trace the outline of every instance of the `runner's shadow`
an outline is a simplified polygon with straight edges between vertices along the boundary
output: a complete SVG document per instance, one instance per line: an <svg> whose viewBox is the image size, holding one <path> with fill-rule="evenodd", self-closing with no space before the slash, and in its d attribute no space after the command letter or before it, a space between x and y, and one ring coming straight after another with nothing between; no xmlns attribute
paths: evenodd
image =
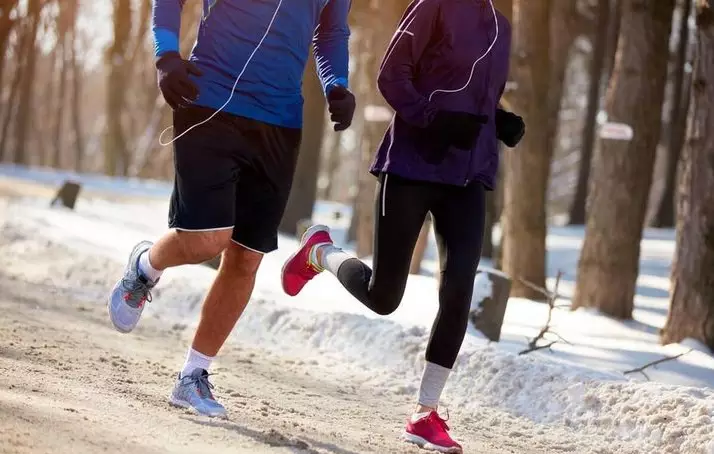
<svg viewBox="0 0 714 454"><path fill-rule="evenodd" d="M309 438L304 438L310 442L299 439L289 437L274 429L266 431L257 431L226 420L203 419L198 417L182 416L179 418L201 425L220 428L235 432L243 436L251 438L261 443L274 447L285 447L296 453L321 454L310 446L311 445L324 450L337 454L359 454L359 453L341 448L333 444L320 442Z"/></svg>

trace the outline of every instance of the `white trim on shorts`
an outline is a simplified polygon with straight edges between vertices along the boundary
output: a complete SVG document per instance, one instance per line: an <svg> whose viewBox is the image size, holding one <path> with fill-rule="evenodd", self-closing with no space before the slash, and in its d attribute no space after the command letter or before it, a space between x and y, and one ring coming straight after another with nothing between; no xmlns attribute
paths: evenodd
<svg viewBox="0 0 714 454"><path fill-rule="evenodd" d="M231 226L229 227L222 227L206 229L189 229L177 227L173 227L173 229L186 232L205 232L222 231L232 229L236 226Z"/></svg>
<svg viewBox="0 0 714 454"><path fill-rule="evenodd" d="M231 238L231 242L235 243L235 244L244 248L248 250L262 255L266 255L267 253L260 251L257 250L249 247Z"/></svg>

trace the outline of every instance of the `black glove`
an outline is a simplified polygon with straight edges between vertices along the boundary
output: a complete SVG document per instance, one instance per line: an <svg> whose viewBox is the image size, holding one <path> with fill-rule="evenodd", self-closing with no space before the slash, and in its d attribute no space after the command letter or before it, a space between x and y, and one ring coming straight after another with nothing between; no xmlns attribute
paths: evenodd
<svg viewBox="0 0 714 454"><path fill-rule="evenodd" d="M514 113L508 112L502 109L498 108L496 112L495 119L497 138L503 142L507 146L511 148L515 147L523 137L525 133L525 124L522 118Z"/></svg>
<svg viewBox="0 0 714 454"><path fill-rule="evenodd" d="M331 115L331 121L335 123L334 128L335 131L341 131L345 130L351 125L356 106L355 96L347 88L340 86L336 86L331 89L327 97L329 111Z"/></svg>
<svg viewBox="0 0 714 454"><path fill-rule="evenodd" d="M156 64L158 76L158 84L164 98L173 110L188 105L198 97L199 91L195 83L189 77L189 73L200 77L203 74L199 68L191 62L183 59L178 52L167 52L157 59Z"/></svg>
<svg viewBox="0 0 714 454"><path fill-rule="evenodd" d="M427 129L430 134L434 134L441 142L460 149L467 150L471 150L475 145L478 139L482 125L488 122L488 117L484 115L478 115L465 112L451 111L439 111Z"/></svg>

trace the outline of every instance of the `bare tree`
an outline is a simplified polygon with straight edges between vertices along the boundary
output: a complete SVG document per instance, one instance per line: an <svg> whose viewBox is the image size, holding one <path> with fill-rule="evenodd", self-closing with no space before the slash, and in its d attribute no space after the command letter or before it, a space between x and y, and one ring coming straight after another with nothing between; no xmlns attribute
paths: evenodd
<svg viewBox="0 0 714 454"><path fill-rule="evenodd" d="M79 44L77 25L78 9L79 4L77 0L70 2L69 11L71 27L70 28L68 65L71 70L71 95L70 99L71 109L71 118L74 140L73 144L74 148L74 169L79 172L83 170L83 161L85 153L84 132L81 118L82 118L81 104L83 72L82 67L77 58L77 48Z"/></svg>
<svg viewBox="0 0 714 454"><path fill-rule="evenodd" d="M371 50L362 54L358 65L364 73L365 77L360 78L363 82L359 92L362 107L375 106L387 107L377 89L375 80L381 61L381 57L386 49L407 2L403 1L390 2L387 7L376 2L368 2L366 12L364 8L360 13L367 13L373 18L379 18L379 23L374 26L364 30L361 34L365 48ZM365 256L372 253L373 245L374 221L375 180L367 171L387 127L386 122L366 120L362 131L360 148L361 162L358 170L359 178L357 200L355 205L357 252L358 256Z"/></svg>
<svg viewBox="0 0 714 454"><path fill-rule="evenodd" d="M10 131L10 126L17 110L17 101L19 94L19 89L26 66L18 62L16 66L6 102L2 103L3 111L3 117L2 126L0 130L0 151L3 161L9 161L15 159L9 146L11 139L9 135ZM27 27L22 26L16 44L13 50L21 55L25 51L27 47L35 45L30 40L27 31Z"/></svg>
<svg viewBox="0 0 714 454"><path fill-rule="evenodd" d="M505 193L502 220L504 238L503 249L503 270L513 277L512 295L537 299L542 299L541 294L522 284L523 279L541 287L545 286L546 193L552 149L548 149L549 144L547 115L543 115L542 108L548 105L550 66L549 46L543 44L549 42L550 2L536 2L528 0L514 0L514 61L512 67L513 80L517 83L517 91L509 99L514 110L523 116L529 131L519 147L518 152L504 154Z"/></svg>
<svg viewBox="0 0 714 454"><path fill-rule="evenodd" d="M666 343L677 342L687 338L694 338L704 343L714 350L714 278L711 272L714 268L714 26L714 9L707 0L698 0L696 11L698 30L697 59L693 87L693 103L687 144L684 149L678 195L676 256L672 276L671 306L667 322L662 332L662 341Z"/></svg>
<svg viewBox="0 0 714 454"><path fill-rule="evenodd" d="M0 88L2 85L4 72L5 56L7 52L9 38L17 19L13 18L13 13L18 3L18 0L0 0Z"/></svg>
<svg viewBox="0 0 714 454"><path fill-rule="evenodd" d="M309 58L304 77L303 90L305 100L304 111L305 125L292 188L285 212L280 225L280 231L294 235L297 231L298 222L303 219L311 219L316 199L320 160L325 124L325 103L322 86L317 76L315 63L313 58Z"/></svg>
<svg viewBox="0 0 714 454"><path fill-rule="evenodd" d="M67 84L70 62L70 49L72 36L70 30L74 27L72 14L78 0L65 0L58 3L59 13L57 17L57 42L55 50L58 78L56 104L54 116L54 130L52 135L53 151L54 151L50 165L57 168L61 166L61 161L63 146L63 137L67 88Z"/></svg>
<svg viewBox="0 0 714 454"><path fill-rule="evenodd" d="M501 180L503 172L502 166L500 166L494 191L489 191L486 195L486 207L483 244L482 249L482 257L494 259L495 264L497 264L503 243L501 241L501 247L497 250L494 246L492 237L495 224L500 220L503 202L503 186ZM500 12L511 22L513 13L513 0L494 0L494 6Z"/></svg>
<svg viewBox="0 0 714 454"><path fill-rule="evenodd" d="M569 217L569 224L581 225L585 223L587 194L593 152L595 144L595 137L597 125L597 115L600 109L601 101L601 85L606 63L606 57L610 28L609 28L611 8L611 0L598 0L597 9L597 26L595 31L593 51L590 63L588 102L583 133L581 152L576 190L571 206Z"/></svg>
<svg viewBox="0 0 714 454"><path fill-rule="evenodd" d="M679 160L685 141L687 116L689 111L691 78L686 76L685 67L687 63L688 52L690 45L689 21L692 11L692 0L683 0L681 10L681 17L678 33L678 42L674 66L674 74L672 80L674 91L672 97L670 115L670 130L667 157L667 168L665 180L665 186L652 222L653 227L675 227L675 194L676 180Z"/></svg>
<svg viewBox="0 0 714 454"><path fill-rule="evenodd" d="M122 113L125 103L126 88L128 83L127 69L132 25L132 15L131 0L114 0L113 21L114 36L113 41L106 54L106 61L108 74L106 112L107 126L104 138L105 172L109 175L126 175L129 167L128 145L122 121Z"/></svg>
<svg viewBox="0 0 714 454"><path fill-rule="evenodd" d="M583 31L586 21L581 15L578 9L578 1L570 0L552 2L550 14L550 47L549 51L550 61L548 98L546 115L548 120L547 138L548 142L546 148L552 155L556 147L562 100L565 89L565 79L567 66L569 61L572 47L576 39Z"/></svg>
<svg viewBox="0 0 714 454"><path fill-rule="evenodd" d="M26 148L31 119L31 112L33 111L34 85L39 50L37 49L36 42L39 29L42 9L44 5L43 0L28 0L27 13L27 43L22 61L23 70L22 77L18 89L19 90L16 111L14 120L15 130L13 162L19 164L29 164L29 159Z"/></svg>
<svg viewBox="0 0 714 454"><path fill-rule="evenodd" d="M606 55L605 59L606 63L604 83L606 89L609 85L614 71L615 63L619 41L620 32L622 20L622 11L624 0L612 0L610 18L608 30L608 35Z"/></svg>
<svg viewBox="0 0 714 454"><path fill-rule="evenodd" d="M633 133L632 140L602 140L594 156L586 234L578 266L577 281L573 307L595 307L607 314L619 318L631 318L636 279L638 275L640 246L648 196L651 184L656 150L659 139L664 88L666 82L668 53L661 50L667 48L675 0L659 0L652 2L625 0L623 5L622 28L616 64L606 103L610 121L624 123L631 126Z"/></svg>

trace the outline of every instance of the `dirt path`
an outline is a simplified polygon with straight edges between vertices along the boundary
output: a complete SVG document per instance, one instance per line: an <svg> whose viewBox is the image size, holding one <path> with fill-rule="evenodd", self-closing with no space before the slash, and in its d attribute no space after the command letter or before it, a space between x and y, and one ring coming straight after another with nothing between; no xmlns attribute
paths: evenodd
<svg viewBox="0 0 714 454"><path fill-rule="evenodd" d="M174 373L188 340L188 330L173 329L147 318L134 335L127 336L112 332L108 327L104 308L91 301L76 300L65 292L61 293L16 279L0 277L0 420L0 453L75 453L120 452L124 453L255 452L315 453L420 452L399 441L400 422L410 409L410 401L381 396L377 399L366 390L322 379L320 370L290 358L282 358L264 351L227 347L216 370L217 393L230 411L229 420L207 420L170 407L165 399L172 385ZM469 453L509 453L532 452L519 449L517 438L500 437L483 427L473 427L464 439Z"/></svg>
<svg viewBox="0 0 714 454"><path fill-rule="evenodd" d="M0 185L0 347L0 453L205 453L420 453L418 449L400 441L404 418L412 409L413 397L384 392L326 365L230 342L223 350L213 370L217 395L230 411L228 420L209 420L169 406L166 400L190 339L191 329L147 316L134 333L125 336L110 329L104 303L107 284L105 274L115 276L122 266L99 257L81 258L42 239L26 247L19 230L3 228L3 224L18 215L8 207L23 202L15 198L27 194L28 187ZM524 420L486 408L481 420L457 414L454 434L464 443L466 454L538 453L564 451L557 438L536 440L527 434L534 428ZM37 197L48 189L34 188L31 193ZM78 275L72 268L81 267L84 271ZM550 431L538 428L539 435Z"/></svg>

